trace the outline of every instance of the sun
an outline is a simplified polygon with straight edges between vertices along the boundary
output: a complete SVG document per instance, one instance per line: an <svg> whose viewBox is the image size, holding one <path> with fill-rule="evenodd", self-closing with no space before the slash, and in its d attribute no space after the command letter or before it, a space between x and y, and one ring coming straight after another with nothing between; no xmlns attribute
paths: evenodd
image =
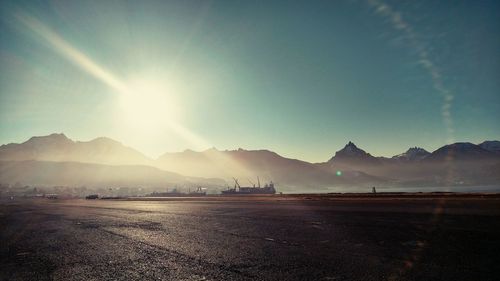
<svg viewBox="0 0 500 281"><path fill-rule="evenodd" d="M135 129L148 130L161 130L166 128L170 123L178 121L180 110L175 98L175 93L172 87L161 81L150 79L136 79L127 84L127 91L123 92L119 97L120 108L122 113L122 119L127 126Z"/></svg>
<svg viewBox="0 0 500 281"><path fill-rule="evenodd" d="M125 89L121 90L117 96L115 121L115 125L112 129L115 133L123 136L131 142L151 145L160 141L174 143L182 140L195 149L206 149L211 146L209 142L199 135L188 128L183 123L182 108L177 98L181 96L182 92L178 90L174 83L167 83L165 79L159 79L143 78L131 80L127 83Z"/></svg>

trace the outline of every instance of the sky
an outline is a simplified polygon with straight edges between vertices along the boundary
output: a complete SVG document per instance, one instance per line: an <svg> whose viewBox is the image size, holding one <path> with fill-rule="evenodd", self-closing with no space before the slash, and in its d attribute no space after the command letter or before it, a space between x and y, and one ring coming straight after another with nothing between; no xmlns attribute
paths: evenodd
<svg viewBox="0 0 500 281"><path fill-rule="evenodd" d="M23 142L32 136L62 133L75 140L89 140L103 136L110 137L153 157L169 152L191 149L270 149L284 156L315 162L326 161L350 140L375 156L392 156L417 145L431 151L447 143L466 141L477 143L500 138L500 1L386 1L378 0L354 1L17 1L2 1L0 11L0 143Z"/></svg>

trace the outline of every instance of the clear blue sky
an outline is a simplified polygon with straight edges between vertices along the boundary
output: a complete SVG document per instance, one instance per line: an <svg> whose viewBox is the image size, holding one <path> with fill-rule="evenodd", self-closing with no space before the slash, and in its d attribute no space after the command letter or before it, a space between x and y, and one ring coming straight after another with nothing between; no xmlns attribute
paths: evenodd
<svg viewBox="0 0 500 281"><path fill-rule="evenodd" d="M22 142L31 136L62 132L72 139L89 140L99 136L111 137L153 156L169 151L215 147L219 149L247 148L252 149L266 148L286 156L312 161L325 161L350 140L375 155L389 156L403 152L410 146L421 146L431 151L450 141L479 142L488 139L500 139L500 1L186 1L137 1L18 1L2 1L0 28L0 143ZM132 95L124 100L125 92Z"/></svg>

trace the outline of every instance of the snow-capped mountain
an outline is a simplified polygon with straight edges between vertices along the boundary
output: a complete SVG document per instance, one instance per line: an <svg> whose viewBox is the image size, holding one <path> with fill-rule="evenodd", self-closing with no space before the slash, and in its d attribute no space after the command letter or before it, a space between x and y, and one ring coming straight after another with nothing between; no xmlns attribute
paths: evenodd
<svg viewBox="0 0 500 281"><path fill-rule="evenodd" d="M401 154L392 157L391 159L397 160L400 161L418 161L423 159L429 155L431 154L431 153L422 148L418 147L413 147L411 148L410 148L405 152Z"/></svg>

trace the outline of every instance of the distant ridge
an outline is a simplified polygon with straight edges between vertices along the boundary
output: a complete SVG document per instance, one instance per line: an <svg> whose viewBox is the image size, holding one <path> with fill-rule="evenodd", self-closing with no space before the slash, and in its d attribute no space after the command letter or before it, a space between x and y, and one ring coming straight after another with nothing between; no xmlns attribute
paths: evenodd
<svg viewBox="0 0 500 281"><path fill-rule="evenodd" d="M478 145L482 148L491 152L498 153L500 153L500 141L485 141L481 143Z"/></svg>
<svg viewBox="0 0 500 281"><path fill-rule="evenodd" d="M392 157L391 159L393 159L401 161L419 161L429 156L431 153L422 148L418 147L413 147L411 148L410 148L405 152L401 154Z"/></svg>
<svg viewBox="0 0 500 281"><path fill-rule="evenodd" d="M456 143L444 146L431 153L425 160L428 161L476 161L489 160L494 159L499 157L493 152L485 149L478 145L466 142L461 143Z"/></svg>
<svg viewBox="0 0 500 281"><path fill-rule="evenodd" d="M383 181L376 177L360 172L351 173L347 171L342 178L313 164L308 162L283 157L276 153L268 150L247 150L241 149L234 150L219 151L215 149L211 149L200 152L188 151L177 153L166 153L157 160L157 165L163 169L177 172L182 174L195 173L194 175L201 177L219 177L229 179L233 177L244 179L247 184L251 184L258 176L262 180L268 181L272 180L282 186L297 187L326 187L334 185L340 185L365 184L378 183Z"/></svg>
<svg viewBox="0 0 500 281"><path fill-rule="evenodd" d="M389 158L373 156L350 141L325 163L313 163L284 157L270 150L248 150L242 149L221 151L214 148L199 152L191 150L173 153L165 153L157 159L148 158L138 151L110 138L101 137L90 141L74 141L62 134L52 134L47 136L33 137L20 144L9 144L0 146L0 184L11 184L21 176L24 170L40 176L48 170L52 171L53 180L45 178L44 181L53 183L63 179L57 173L69 173L82 176L72 169L79 167L76 163L104 165L108 168L93 166L94 171L109 171L118 177L117 169L131 175L136 174L146 177L146 167L153 169L147 171L169 171L179 175L209 179L223 179L227 185L232 185L232 177L238 178L247 185L254 184L258 176L263 181L274 181L281 189L296 190L302 188L322 189L337 186L396 186L472 184L491 184L500 182L500 141L486 141L479 144L465 143L457 143L446 145L430 153L423 148L413 147L402 153ZM84 173L92 184L92 173ZM119 179L114 179L106 182L120 183ZM43 177L35 177L34 184ZM23 162L23 166L14 163ZM120 166L116 169L107 167ZM159 172L152 173L161 176ZM135 179L137 183L142 181Z"/></svg>
<svg viewBox="0 0 500 281"><path fill-rule="evenodd" d="M139 152L116 141L109 138L102 137L89 141L74 141L68 138L63 134L52 134L47 136L41 136L33 137L24 143L18 144L13 143L0 146L0 160L12 160L21 161L28 160L51 161L65 161L119 165L125 165L129 164L146 165L151 164L151 160Z"/></svg>
<svg viewBox="0 0 500 281"><path fill-rule="evenodd" d="M125 146L120 142L106 137L99 137L89 141L74 141L70 139L63 133L55 133L45 136L34 136L22 143L13 143L5 144L0 146L0 160L35 160L90 162L112 164L152 164L155 160L148 157L133 148ZM431 155L431 153L420 147L412 147L402 153L389 158L383 157L374 157L369 153L355 145L353 142L349 141L343 148L335 153L327 162L349 162L372 163L379 163L381 159L385 160L390 159L420 160ZM457 153L465 153L472 154L471 150L477 150L477 147L492 153L500 153L500 141L494 140L489 141L485 141L477 145L465 142L446 145L432 152L432 159L444 151L453 151ZM187 149L183 152L164 153L160 158L170 155L190 154L196 157L200 153L215 153L220 151L214 148L212 148L199 152ZM240 148L237 150L225 150L228 151L253 151ZM259 151L267 151L276 153L265 149Z"/></svg>

